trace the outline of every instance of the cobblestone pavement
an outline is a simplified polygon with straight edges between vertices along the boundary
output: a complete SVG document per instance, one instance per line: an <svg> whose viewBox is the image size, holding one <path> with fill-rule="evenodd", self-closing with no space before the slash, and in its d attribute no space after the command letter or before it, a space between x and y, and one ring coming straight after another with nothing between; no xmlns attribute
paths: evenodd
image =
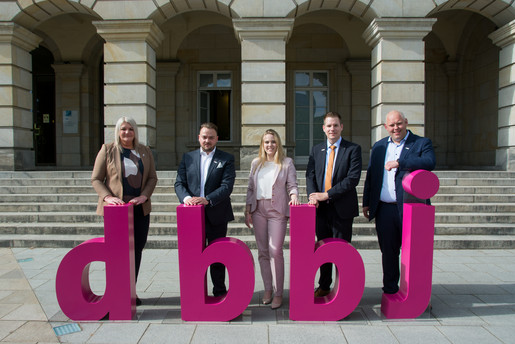
<svg viewBox="0 0 515 344"><path fill-rule="evenodd" d="M180 315L179 280L177 250L145 250L137 288L138 294L144 304L137 308L137 320L119 322L105 321L77 323L69 320L59 309L55 292L55 275L61 259L70 250L45 248L0 248L0 343L239 343L432 343L515 343L515 250L438 250L434 251L432 308L416 319L399 321L386 320L380 315L381 277L380 253L376 250L359 250L365 264L366 280L364 295L355 311L346 319L336 322L297 322L289 320L287 290L283 307L275 311L259 303L263 290L257 259L257 252L253 250L256 267L256 287L251 303L242 315L230 322L194 323L182 321ZM89 272L93 290L101 294L105 288L104 265L96 261ZM78 332L56 336L54 329L64 325L78 325ZM285 250L286 271L289 271L289 251ZM288 290L289 282L288 277L285 286Z"/></svg>

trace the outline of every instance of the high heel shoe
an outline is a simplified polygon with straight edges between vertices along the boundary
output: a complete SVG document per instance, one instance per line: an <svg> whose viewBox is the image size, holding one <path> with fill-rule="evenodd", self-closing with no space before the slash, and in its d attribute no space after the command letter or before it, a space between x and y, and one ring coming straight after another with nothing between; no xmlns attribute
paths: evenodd
<svg viewBox="0 0 515 344"><path fill-rule="evenodd" d="M274 297L271 303L271 309L276 309L281 307L282 305L282 296L274 296Z"/></svg>
<svg viewBox="0 0 515 344"><path fill-rule="evenodd" d="M266 305L271 303L272 301L272 291L265 291L262 299L262 303Z"/></svg>

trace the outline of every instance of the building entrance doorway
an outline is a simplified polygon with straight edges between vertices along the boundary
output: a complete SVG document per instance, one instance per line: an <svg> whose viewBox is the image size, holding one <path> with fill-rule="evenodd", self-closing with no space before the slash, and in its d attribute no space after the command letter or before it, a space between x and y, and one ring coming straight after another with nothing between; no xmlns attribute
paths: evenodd
<svg viewBox="0 0 515 344"><path fill-rule="evenodd" d="M55 122L56 118L55 109L55 74L52 67L53 57L49 50L43 47L39 47L32 52L33 82L33 135L36 166L56 165L56 133Z"/></svg>

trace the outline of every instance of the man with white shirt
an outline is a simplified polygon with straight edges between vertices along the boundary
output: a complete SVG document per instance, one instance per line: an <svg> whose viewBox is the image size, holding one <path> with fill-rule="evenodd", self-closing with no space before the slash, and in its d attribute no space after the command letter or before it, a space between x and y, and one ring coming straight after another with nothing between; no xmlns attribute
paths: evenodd
<svg viewBox="0 0 515 344"><path fill-rule="evenodd" d="M356 187L360 179L362 166L361 147L357 144L353 143L342 138L343 126L341 116L335 112L328 112L324 117L322 128L326 136L327 140L313 147L309 157L306 173L306 185L309 203L316 206L316 235L318 241L329 238L339 238L351 243L353 219L359 215L358 202ZM321 266L320 271L319 285L315 292L315 297L322 297L329 294L332 281L332 264L326 263Z"/></svg>
<svg viewBox="0 0 515 344"><path fill-rule="evenodd" d="M430 170L435 168L435 156L431 140L416 135L407 129L408 119L399 111L393 110L387 114L384 126L389 135L374 144L372 149L364 187L363 200L363 215L370 220L375 219L375 225L379 244L382 254L383 278L383 292L389 294L395 294L399 289L400 272L399 267L399 257L402 240L402 215L404 191L402 185L402 179L408 173L419 169Z"/></svg>
<svg viewBox="0 0 515 344"><path fill-rule="evenodd" d="M208 244L218 238L226 237L228 222L234 220L234 216L230 198L236 176L234 162L234 156L215 148L218 141L218 127L212 123L203 123L200 128L198 139L200 144L200 149L184 154L178 170L175 185L175 191L180 202L186 205L205 205L205 231ZM225 284L225 266L219 262L211 265L210 270L213 286L213 296L224 296L227 291Z"/></svg>

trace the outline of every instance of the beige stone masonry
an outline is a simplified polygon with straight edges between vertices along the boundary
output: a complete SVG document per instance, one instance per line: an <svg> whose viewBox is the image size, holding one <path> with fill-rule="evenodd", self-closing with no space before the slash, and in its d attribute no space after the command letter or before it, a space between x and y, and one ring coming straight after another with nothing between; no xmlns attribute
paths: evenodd
<svg viewBox="0 0 515 344"><path fill-rule="evenodd" d="M140 143L156 148L156 50L164 38L163 33L152 20L113 20L111 21L93 21L99 35L105 39L104 52L105 72L104 76L105 128L105 142L113 142L114 126L119 117L126 115L133 117L138 125Z"/></svg>
<svg viewBox="0 0 515 344"><path fill-rule="evenodd" d="M383 126L386 114L394 109L404 112L409 121L409 126L411 130L420 135L424 135L425 82L424 67L425 50L423 39L430 31L436 19L428 18L382 18L373 20L363 34L364 39L372 48L371 64L372 68L371 103L372 114L371 119L371 140L372 144L387 134Z"/></svg>
<svg viewBox="0 0 515 344"><path fill-rule="evenodd" d="M241 44L242 68L242 83L241 87L242 97L242 125L241 134L242 148L240 152L240 168L249 168L252 158L256 156L262 133L267 129L272 128L277 130L283 142L286 142L285 132L286 124L285 106L286 102L286 44L292 32L294 19L281 19L261 18L259 19L234 19L233 23L237 38Z"/></svg>
<svg viewBox="0 0 515 344"><path fill-rule="evenodd" d="M0 23L0 170L6 170L29 169L35 167L35 160L33 148L32 120L32 78L31 74L32 68L32 61L30 52L39 45L42 39L20 26L12 23Z"/></svg>
<svg viewBox="0 0 515 344"><path fill-rule="evenodd" d="M370 122L370 84L371 80L370 71L370 61L346 61L345 65L351 76L352 89L351 96L351 127L349 131L352 134L351 141L360 145L362 149L362 155L363 161L368 162L370 147Z"/></svg>
<svg viewBox="0 0 515 344"><path fill-rule="evenodd" d="M157 121L159 125L157 132L156 150L160 152L155 158L157 166L162 169L170 169L175 168L178 164L178 158L176 152L177 123L176 104L176 77L180 67L180 62L158 62L157 65Z"/></svg>
<svg viewBox="0 0 515 344"><path fill-rule="evenodd" d="M56 99L56 166L76 167L81 166L81 130L83 125L87 125L87 123L83 123L83 117L81 113L81 78L86 67L81 63L74 63L72 64L56 64L52 65L55 72L56 88L56 94L61 94ZM78 112L78 131L75 133L63 133L63 111L70 110Z"/></svg>
<svg viewBox="0 0 515 344"><path fill-rule="evenodd" d="M491 34L489 36L493 43L501 48L499 56L499 89L498 104L499 108L498 115L498 147L496 153L496 165L506 170L515 171L515 72L514 68L515 64L515 21L512 21Z"/></svg>

